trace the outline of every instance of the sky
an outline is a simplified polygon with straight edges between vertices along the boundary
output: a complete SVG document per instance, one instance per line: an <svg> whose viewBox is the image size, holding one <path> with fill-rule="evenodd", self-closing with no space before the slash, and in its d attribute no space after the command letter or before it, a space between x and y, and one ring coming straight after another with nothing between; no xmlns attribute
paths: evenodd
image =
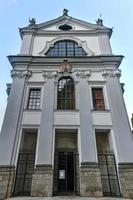
<svg viewBox="0 0 133 200"><path fill-rule="evenodd" d="M19 53L21 44L21 40L18 29L28 25L29 23L28 19L34 17L37 23L41 23L55 18L61 15L64 8L69 9L69 15L76 18L93 23L95 23L97 19L101 14L103 21L104 25L111 28L113 27L113 34L111 38L111 43L113 54L120 55L124 55L124 58L120 68L122 71L122 75L120 81L125 83L125 90L124 97L126 105L129 118L131 118L131 114L133 113L133 62L132 64L133 53L133 0L0 0L0 52L0 117L0 128L2 123L7 101L6 88L6 84L11 82L10 74L11 66L8 61L7 56L10 55L15 55Z"/></svg>

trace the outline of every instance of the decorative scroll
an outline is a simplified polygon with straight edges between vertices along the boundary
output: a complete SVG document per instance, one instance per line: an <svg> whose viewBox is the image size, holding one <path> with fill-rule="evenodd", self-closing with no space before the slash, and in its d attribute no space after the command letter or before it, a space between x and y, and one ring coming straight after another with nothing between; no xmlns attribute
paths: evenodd
<svg viewBox="0 0 133 200"><path fill-rule="evenodd" d="M44 79L45 78L51 79L57 76L57 71L45 71L43 75Z"/></svg>
<svg viewBox="0 0 133 200"><path fill-rule="evenodd" d="M71 73L72 71L72 65L68 62L67 58L66 61L65 59L59 68L58 72L61 73L65 73L66 72L67 73Z"/></svg>
<svg viewBox="0 0 133 200"><path fill-rule="evenodd" d="M32 75L32 71L27 70L29 71L25 70L23 71L19 70L21 71L17 70L11 70L11 77L13 78L17 78L21 79L25 77L31 77Z"/></svg>
<svg viewBox="0 0 133 200"><path fill-rule="evenodd" d="M83 71L78 71L76 72L76 76L79 78L84 78L82 79L86 78L89 78L91 74L89 70L85 71L87 70L81 70Z"/></svg>
<svg viewBox="0 0 133 200"><path fill-rule="evenodd" d="M121 75L121 70L103 70L102 76L103 75L106 79L108 77L112 78L117 77L119 78Z"/></svg>

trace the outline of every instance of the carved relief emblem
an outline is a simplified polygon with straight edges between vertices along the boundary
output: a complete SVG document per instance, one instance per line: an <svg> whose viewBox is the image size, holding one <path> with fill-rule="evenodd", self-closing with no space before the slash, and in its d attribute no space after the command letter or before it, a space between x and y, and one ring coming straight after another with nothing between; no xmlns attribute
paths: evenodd
<svg viewBox="0 0 133 200"><path fill-rule="evenodd" d="M71 73L72 71L72 65L68 62L67 58L66 61L65 59L59 68L59 73L66 73L64 72L68 73Z"/></svg>

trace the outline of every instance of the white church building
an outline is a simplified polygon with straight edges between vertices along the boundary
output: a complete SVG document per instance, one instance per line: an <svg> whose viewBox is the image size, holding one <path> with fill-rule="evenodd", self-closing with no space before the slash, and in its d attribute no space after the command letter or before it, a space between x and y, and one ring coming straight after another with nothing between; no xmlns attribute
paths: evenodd
<svg viewBox="0 0 133 200"><path fill-rule="evenodd" d="M7 56L12 67L11 74L12 80L12 84L8 84L8 101L0 137L0 197L4 198L12 196L34 196L38 197L58 195L74 195L96 197L109 196L133 198L133 140L123 96L121 84L119 79L121 75L119 67L123 58L123 55L114 55L111 48L110 39L113 30L104 26L102 20L98 19L95 25L72 17L68 15L68 11L64 8L63 15L57 18L43 23L37 24L34 18L30 20L30 24L26 27L20 29L20 35L22 39L20 54Z"/></svg>

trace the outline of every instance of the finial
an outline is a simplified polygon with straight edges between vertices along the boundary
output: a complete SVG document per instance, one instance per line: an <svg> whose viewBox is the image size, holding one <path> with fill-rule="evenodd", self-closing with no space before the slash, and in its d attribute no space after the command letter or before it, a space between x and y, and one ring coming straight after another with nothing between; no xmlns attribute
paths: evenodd
<svg viewBox="0 0 133 200"><path fill-rule="evenodd" d="M101 25L99 26L103 26L103 21L101 17L102 17L102 14L99 15L101 16L97 19L96 24Z"/></svg>
<svg viewBox="0 0 133 200"><path fill-rule="evenodd" d="M68 11L69 10L65 9L63 11L63 16L68 16Z"/></svg>
<svg viewBox="0 0 133 200"><path fill-rule="evenodd" d="M35 25L36 23L36 19L35 18L31 18L31 20L29 17L29 21L30 25Z"/></svg>

